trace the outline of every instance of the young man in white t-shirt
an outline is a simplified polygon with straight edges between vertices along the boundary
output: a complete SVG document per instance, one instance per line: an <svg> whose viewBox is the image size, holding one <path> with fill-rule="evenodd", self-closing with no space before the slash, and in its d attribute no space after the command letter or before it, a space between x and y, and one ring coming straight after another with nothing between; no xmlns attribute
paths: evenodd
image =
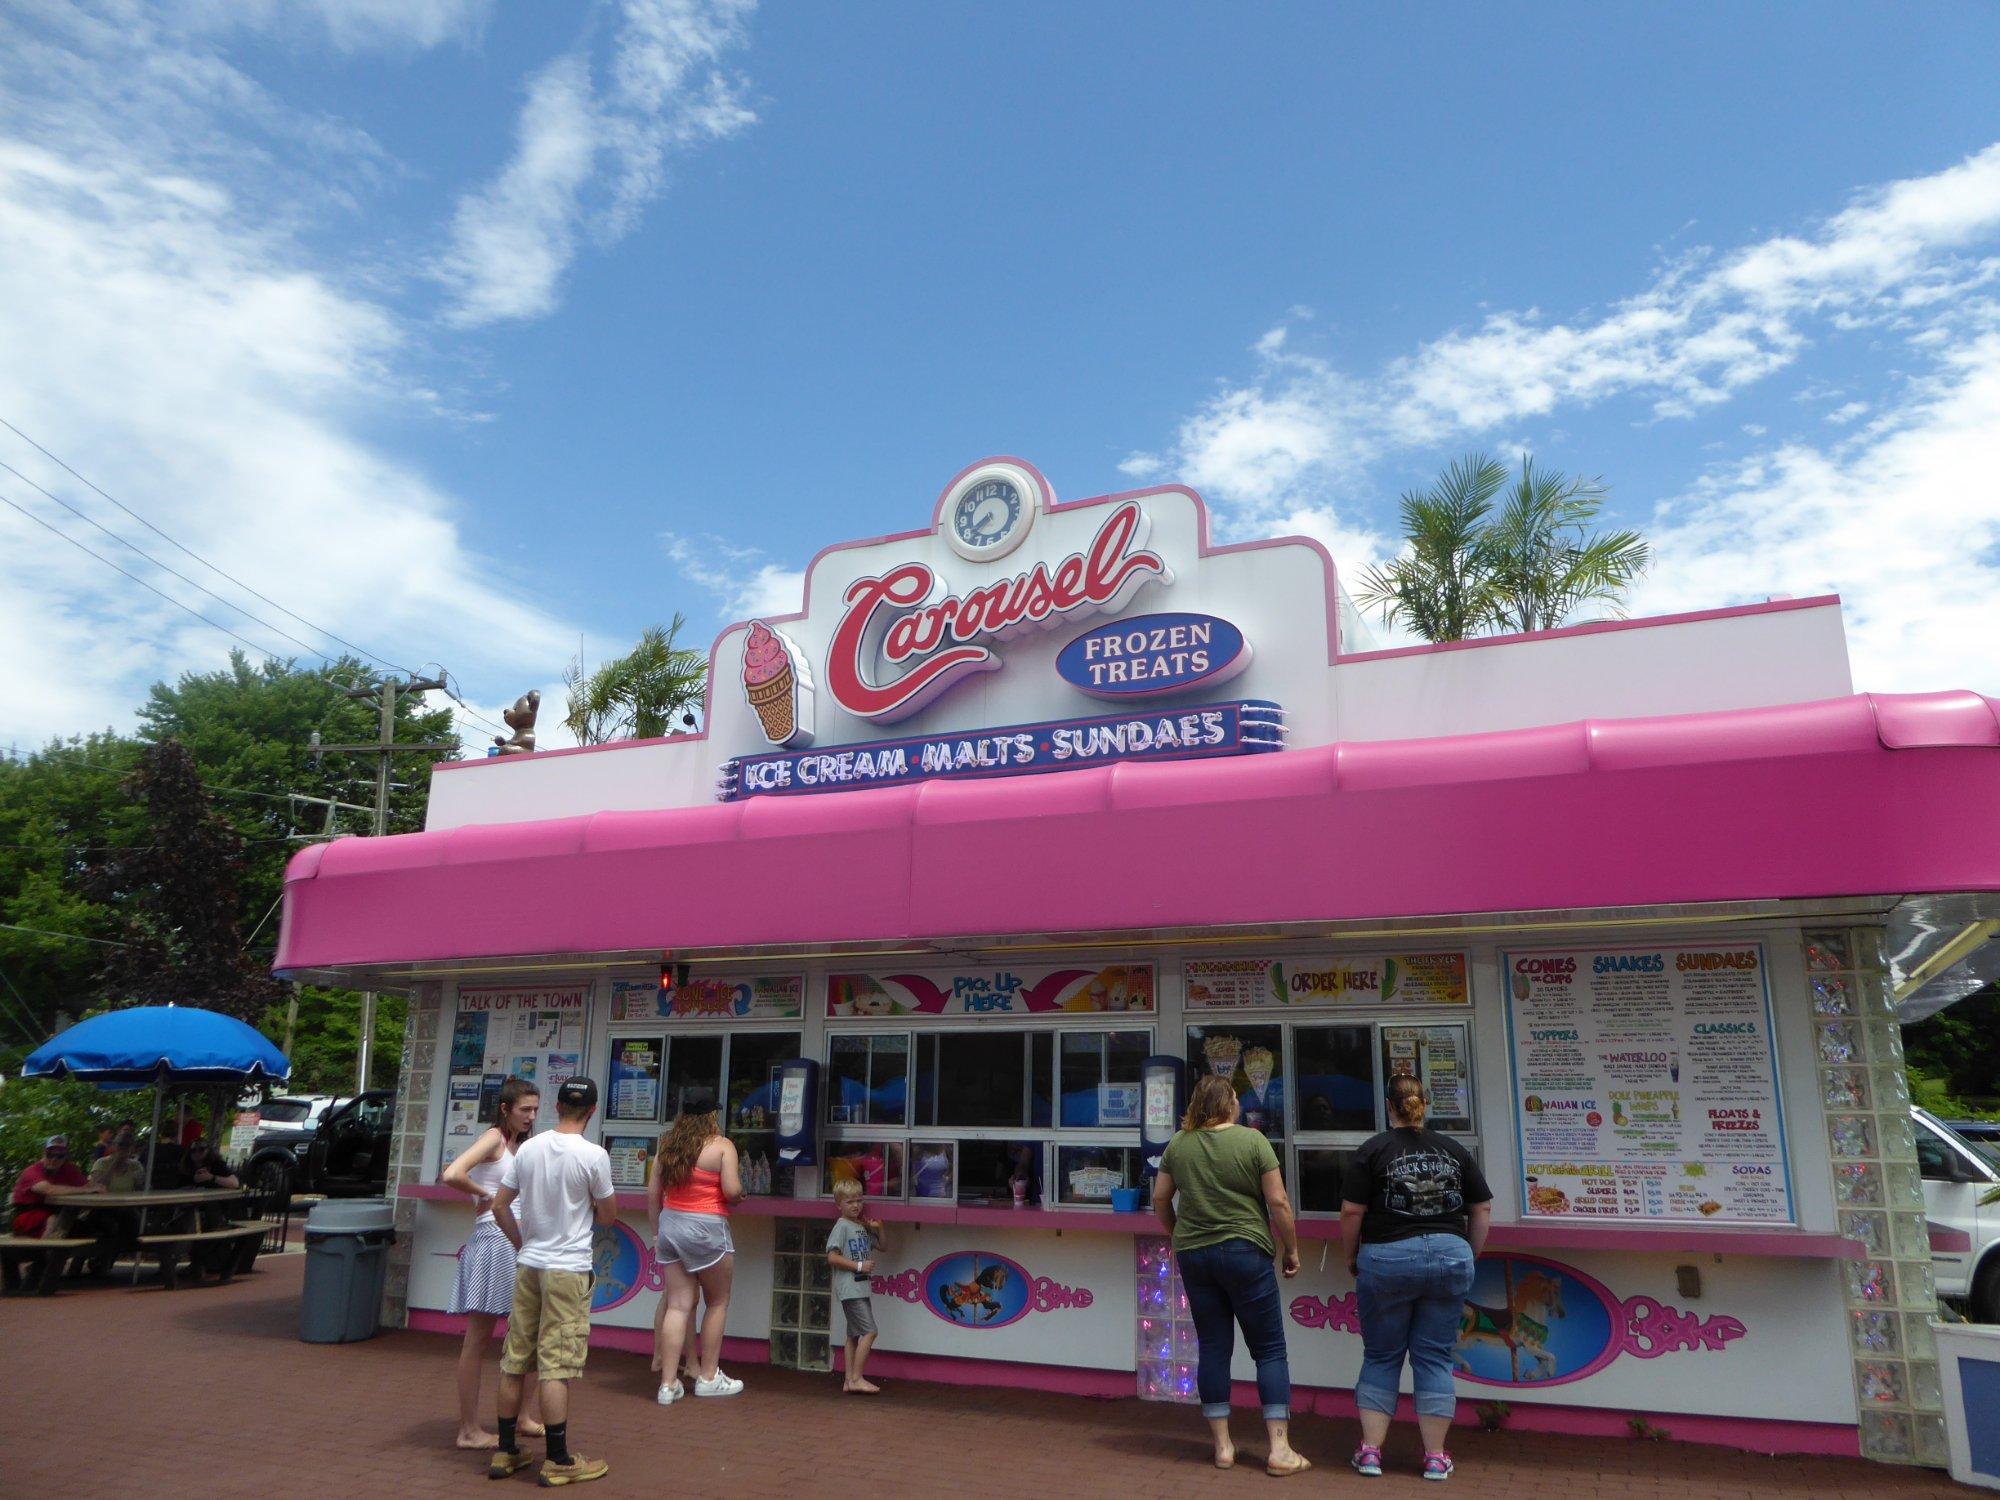
<svg viewBox="0 0 2000 1500"><path fill-rule="evenodd" d="M608 1154L582 1134L598 1103L597 1086L586 1077L571 1077L557 1091L555 1129L527 1140L509 1157L491 1210L496 1223L517 1251L516 1283L503 1355L499 1403L499 1446L490 1461L489 1478L507 1478L530 1462L518 1449L516 1426L527 1370L539 1372L548 1449L538 1480L544 1487L585 1482L605 1476L608 1464L569 1453L567 1442L568 1382L581 1377L589 1340L593 1230L613 1224L616 1210Z"/></svg>

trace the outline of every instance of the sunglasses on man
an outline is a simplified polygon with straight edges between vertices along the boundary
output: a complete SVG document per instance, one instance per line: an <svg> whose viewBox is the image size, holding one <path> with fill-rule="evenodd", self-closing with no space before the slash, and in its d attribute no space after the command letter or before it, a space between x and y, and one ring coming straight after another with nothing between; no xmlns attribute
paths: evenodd
<svg viewBox="0 0 2000 1500"><path fill-rule="evenodd" d="M45 1155L48 1159L59 1160L67 1158L69 1153L67 1148L45 1148Z"/></svg>

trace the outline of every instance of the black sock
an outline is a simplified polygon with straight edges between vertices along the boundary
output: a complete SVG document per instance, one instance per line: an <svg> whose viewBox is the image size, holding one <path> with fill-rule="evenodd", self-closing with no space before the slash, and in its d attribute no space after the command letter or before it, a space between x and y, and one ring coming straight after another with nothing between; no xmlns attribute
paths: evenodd
<svg viewBox="0 0 2000 1500"><path fill-rule="evenodd" d="M572 1460L567 1447L567 1421L560 1423L546 1423L547 1442L546 1455L549 1461L558 1464L567 1464Z"/></svg>
<svg viewBox="0 0 2000 1500"><path fill-rule="evenodd" d="M517 1419L502 1416L498 1418L498 1450L510 1454L518 1453L516 1430Z"/></svg>

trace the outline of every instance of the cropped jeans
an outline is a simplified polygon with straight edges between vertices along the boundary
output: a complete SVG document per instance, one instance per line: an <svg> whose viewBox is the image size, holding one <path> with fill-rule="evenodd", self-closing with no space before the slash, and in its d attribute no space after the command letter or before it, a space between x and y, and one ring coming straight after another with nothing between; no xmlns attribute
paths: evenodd
<svg viewBox="0 0 2000 1500"><path fill-rule="evenodd" d="M1354 1392L1358 1408L1394 1415L1404 1358L1411 1366L1415 1410L1421 1415L1451 1418L1456 1412L1451 1360L1476 1269L1469 1242L1454 1233L1432 1233L1386 1243L1364 1244L1359 1249L1357 1299L1363 1342L1363 1363Z"/></svg>
<svg viewBox="0 0 2000 1500"><path fill-rule="evenodd" d="M1241 1325L1246 1345L1256 1365L1256 1379L1263 1416L1268 1420L1289 1420L1290 1384L1280 1296L1271 1253L1250 1240L1238 1238L1176 1254L1198 1341L1198 1389L1204 1418L1227 1417L1230 1411L1230 1374L1236 1326Z"/></svg>

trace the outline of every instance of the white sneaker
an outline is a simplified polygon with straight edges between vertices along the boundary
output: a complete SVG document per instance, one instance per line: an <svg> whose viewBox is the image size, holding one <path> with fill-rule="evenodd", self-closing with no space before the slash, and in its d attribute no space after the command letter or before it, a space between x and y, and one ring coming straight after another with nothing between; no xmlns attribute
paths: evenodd
<svg viewBox="0 0 2000 1500"><path fill-rule="evenodd" d="M663 1406L670 1405L683 1397L684 1391L680 1381L676 1380L671 1382L662 1384L659 1388L656 1397L657 1403Z"/></svg>
<svg viewBox="0 0 2000 1500"><path fill-rule="evenodd" d="M744 1381L729 1376L718 1368L713 1379L696 1379L692 1390L697 1397L725 1397L740 1394L744 1389Z"/></svg>

